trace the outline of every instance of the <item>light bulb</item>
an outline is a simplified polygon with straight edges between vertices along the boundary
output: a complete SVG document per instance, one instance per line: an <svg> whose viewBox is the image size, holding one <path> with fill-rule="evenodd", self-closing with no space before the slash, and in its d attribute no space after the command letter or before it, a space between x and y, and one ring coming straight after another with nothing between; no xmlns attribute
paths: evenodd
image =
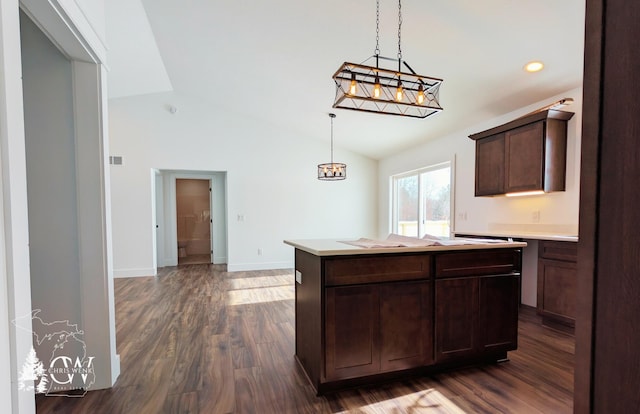
<svg viewBox="0 0 640 414"><path fill-rule="evenodd" d="M351 80L349 92L350 95L355 95L357 91L356 84L356 78L355 73L352 73L351 76Z"/></svg>
<svg viewBox="0 0 640 414"><path fill-rule="evenodd" d="M399 102L403 100L403 92L402 83L399 79L398 81L396 93L396 100Z"/></svg>
<svg viewBox="0 0 640 414"><path fill-rule="evenodd" d="M417 97L417 101L418 105L422 105L424 101L425 97L425 96L422 84L421 86L420 84L419 87Z"/></svg>
<svg viewBox="0 0 640 414"><path fill-rule="evenodd" d="M376 76L373 90L373 94L374 98L379 98L381 93L381 88L380 81L378 76Z"/></svg>

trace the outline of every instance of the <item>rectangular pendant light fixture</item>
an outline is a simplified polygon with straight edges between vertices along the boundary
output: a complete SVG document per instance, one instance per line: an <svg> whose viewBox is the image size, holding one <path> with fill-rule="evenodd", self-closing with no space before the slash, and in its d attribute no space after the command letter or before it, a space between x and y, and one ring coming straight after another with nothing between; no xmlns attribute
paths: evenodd
<svg viewBox="0 0 640 414"><path fill-rule="evenodd" d="M336 85L336 95L333 107L361 111L424 118L443 110L439 103L439 88L443 80L441 79L418 75L412 72L405 72L346 62L332 75ZM405 66L410 69L404 61Z"/></svg>
<svg viewBox="0 0 640 414"><path fill-rule="evenodd" d="M333 107L368 112L420 118L425 118L443 110L439 103L439 89L443 80L417 74L402 58L401 40L402 10L401 0L398 0L398 47L397 60L380 56L379 39L379 28L380 0L376 0L376 47L374 52L375 66L346 62L334 73L333 77L336 87L336 94ZM380 59L397 62L397 70L379 67ZM403 64L408 71L403 71Z"/></svg>

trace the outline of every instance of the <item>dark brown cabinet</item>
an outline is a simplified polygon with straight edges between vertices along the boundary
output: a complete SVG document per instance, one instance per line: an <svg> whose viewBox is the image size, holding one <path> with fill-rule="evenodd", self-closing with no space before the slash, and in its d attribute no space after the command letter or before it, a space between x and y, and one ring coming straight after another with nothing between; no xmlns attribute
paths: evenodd
<svg viewBox="0 0 640 414"><path fill-rule="evenodd" d="M504 134L497 134L497 135L476 141L476 169L475 196L484 195L496 195L504 193L505 163L505 139Z"/></svg>
<svg viewBox="0 0 640 414"><path fill-rule="evenodd" d="M430 282L421 282L388 284L380 286L380 305L381 371L385 372L406 369L430 364L433 360L433 349L432 322L433 317Z"/></svg>
<svg viewBox="0 0 640 414"><path fill-rule="evenodd" d="M435 295L436 307L435 336L436 360L440 362L462 357L472 356L476 351L475 347L477 331L478 286L476 278L455 278L455 279L436 280Z"/></svg>
<svg viewBox="0 0 640 414"><path fill-rule="evenodd" d="M363 286L327 288L326 293L326 378L331 379L340 379L372 374L380 371L379 316L378 286Z"/></svg>
<svg viewBox="0 0 640 414"><path fill-rule="evenodd" d="M521 247L465 250L441 250L416 253L403 253L319 256L297 249L295 253L296 281L296 358L318 393L376 381L380 379L401 378L409 373L419 373L451 366L455 364L504 358L508 350L515 349L516 344Z"/></svg>
<svg viewBox="0 0 640 414"><path fill-rule="evenodd" d="M520 258L511 252L501 252L504 254L483 256L477 252L468 253L450 253L436 259L435 306L436 311L435 334L435 352L436 362L444 362L481 355L498 355L517 348L517 334L520 278Z"/></svg>
<svg viewBox="0 0 640 414"><path fill-rule="evenodd" d="M411 282L376 285L366 285L326 288L326 349L326 380L338 380L422 366L432 360L432 351L429 320L431 320L429 286L427 282Z"/></svg>
<svg viewBox="0 0 640 414"><path fill-rule="evenodd" d="M544 132L545 122L540 121L507 131L504 135L505 137L505 183L504 192L534 191L544 189L544 175L545 171L544 158ZM564 180L551 190L553 191L564 190ZM564 166L559 165L555 167L564 169Z"/></svg>
<svg viewBox="0 0 640 414"><path fill-rule="evenodd" d="M574 113L552 110L545 110L525 116L503 125L468 136L476 142L476 169L475 196L491 196L517 192L542 190L546 192L564 191L565 185L567 123Z"/></svg>
<svg viewBox="0 0 640 414"><path fill-rule="evenodd" d="M543 323L561 323L571 327L575 326L577 274L576 266L577 254L577 244L572 242L539 241L537 311L543 318Z"/></svg>
<svg viewBox="0 0 640 414"><path fill-rule="evenodd" d="M478 333L479 349L481 353L504 352L517 348L518 316L520 284L520 277L515 275L505 275L503 276L487 276L479 278L479 300L478 309L479 320L478 325L479 329Z"/></svg>

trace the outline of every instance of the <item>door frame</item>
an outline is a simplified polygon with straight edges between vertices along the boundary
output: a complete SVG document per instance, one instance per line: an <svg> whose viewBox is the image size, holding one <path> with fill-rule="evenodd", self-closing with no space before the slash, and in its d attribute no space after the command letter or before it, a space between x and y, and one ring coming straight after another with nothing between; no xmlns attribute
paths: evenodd
<svg viewBox="0 0 640 414"><path fill-rule="evenodd" d="M226 264L228 240L227 235L227 220L226 171L209 171L175 170L157 169L162 176L163 198L163 218L159 225L164 227L164 231L157 233L163 237L160 241L164 256L158 258L157 267L172 266L177 266L178 262L177 247L177 221L176 198L176 179L200 179L209 180L211 190L210 197L211 219L211 251L212 249L211 264ZM156 205L152 209L158 210Z"/></svg>

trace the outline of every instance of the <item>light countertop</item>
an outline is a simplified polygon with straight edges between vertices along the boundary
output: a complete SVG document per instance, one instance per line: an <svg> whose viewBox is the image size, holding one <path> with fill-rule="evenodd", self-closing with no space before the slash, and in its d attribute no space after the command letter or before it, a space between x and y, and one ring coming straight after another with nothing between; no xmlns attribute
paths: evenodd
<svg viewBox="0 0 640 414"><path fill-rule="evenodd" d="M574 242L578 241L578 235L570 235L552 234L529 232L494 232L490 231L484 232L477 232L455 231L455 235L484 236L489 237L514 238L521 239L538 240L561 241Z"/></svg>
<svg viewBox="0 0 640 414"><path fill-rule="evenodd" d="M355 246L333 239L306 239L304 240L284 240L284 243L306 252L319 256L352 255L390 253L420 252L439 251L466 250L488 249L511 248L526 247L528 243L522 242L488 243L469 244L450 246L403 247L380 247L368 248ZM353 241L345 239L344 241Z"/></svg>

